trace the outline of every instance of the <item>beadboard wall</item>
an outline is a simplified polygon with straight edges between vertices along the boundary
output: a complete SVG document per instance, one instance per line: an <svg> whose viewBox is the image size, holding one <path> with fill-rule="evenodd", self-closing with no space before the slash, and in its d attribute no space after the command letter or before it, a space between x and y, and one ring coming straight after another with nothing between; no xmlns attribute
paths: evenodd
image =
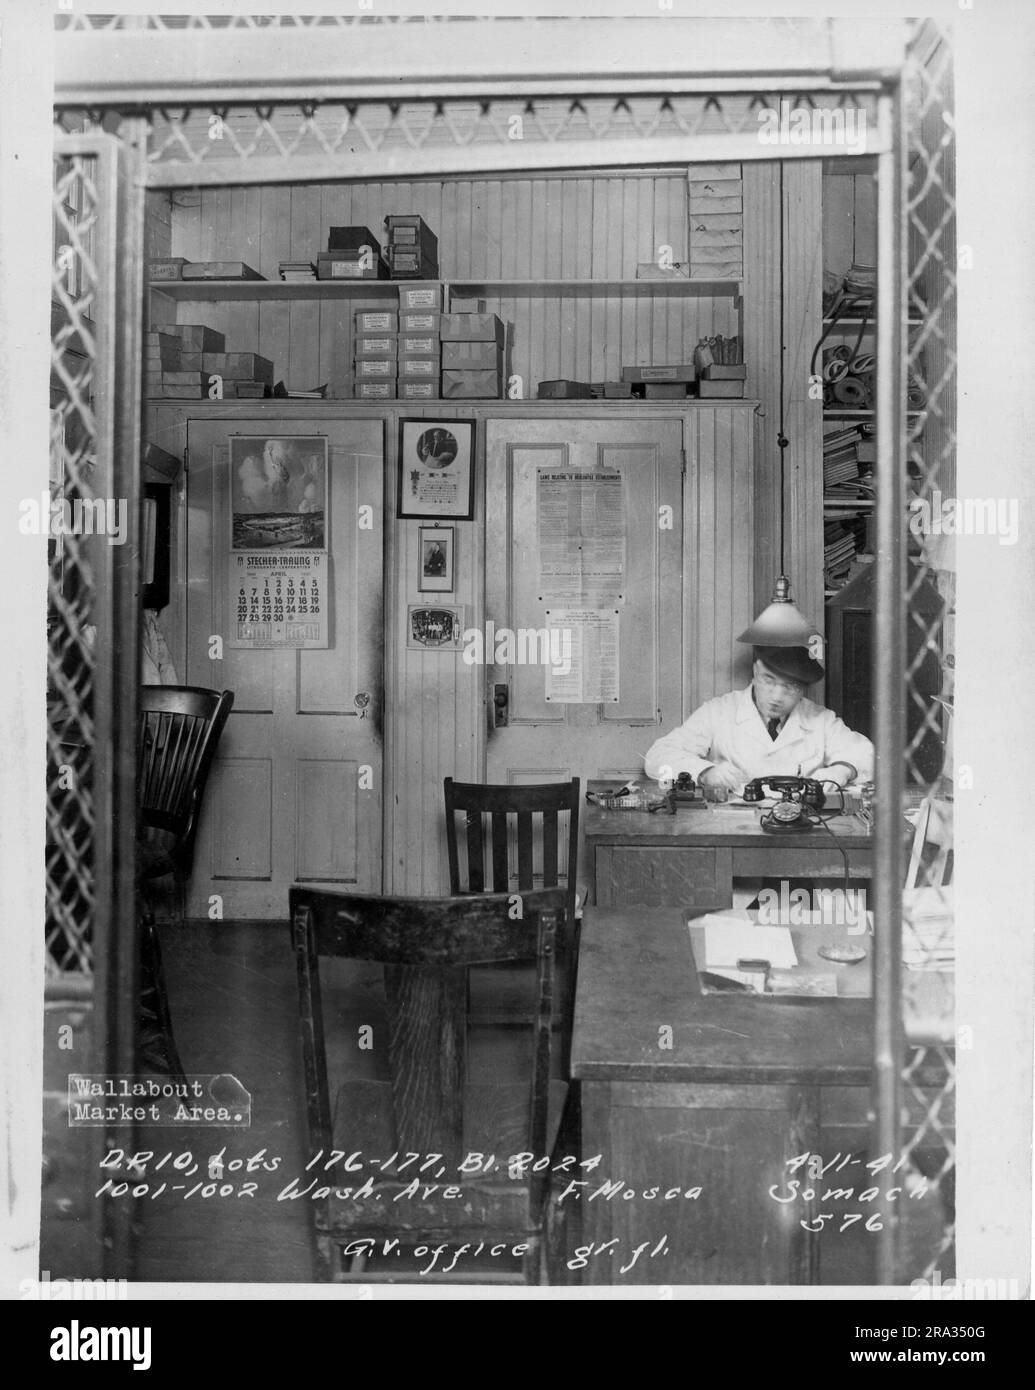
<svg viewBox="0 0 1035 1390"><path fill-rule="evenodd" d="M628 175L617 177L517 178L224 188L151 196L169 211L153 210L151 224L157 234L168 220L168 254L194 260L243 259L269 280L279 280L279 260L311 258L326 247L330 225L364 225L383 241L386 213L419 212L438 237L441 279L635 279L637 264L657 260L660 246L669 246L674 262L687 259L687 180L681 175ZM584 381L617 380L622 364L688 361L700 336L738 333L738 315L733 299L664 294L657 297L579 294L571 297L518 295L485 300L508 325L508 374L522 377L522 395L533 398L539 381L566 377ZM202 322L225 333L229 350L259 352L273 360L277 378L300 390L327 382L332 397L350 399L351 314L359 301L352 299L282 303L190 301L162 305L156 295L155 322L166 312L180 322Z"/></svg>

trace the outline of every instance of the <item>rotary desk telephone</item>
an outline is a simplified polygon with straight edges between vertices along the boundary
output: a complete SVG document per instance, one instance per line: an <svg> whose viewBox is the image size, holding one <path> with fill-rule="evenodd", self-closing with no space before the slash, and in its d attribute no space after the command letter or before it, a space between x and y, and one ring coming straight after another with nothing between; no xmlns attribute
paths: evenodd
<svg viewBox="0 0 1035 1390"><path fill-rule="evenodd" d="M808 830L821 823L820 813L825 807L825 794L821 782L811 778L791 776L774 776L754 779L745 785L743 795L744 802L760 802L766 794L764 788L779 794L781 798L774 807L760 817L760 828L769 833L799 832Z"/></svg>

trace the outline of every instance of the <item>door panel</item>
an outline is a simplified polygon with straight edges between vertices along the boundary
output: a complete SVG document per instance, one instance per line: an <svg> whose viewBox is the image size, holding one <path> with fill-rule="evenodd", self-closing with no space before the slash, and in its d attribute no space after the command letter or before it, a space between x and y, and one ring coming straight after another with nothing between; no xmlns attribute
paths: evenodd
<svg viewBox="0 0 1035 1390"><path fill-rule="evenodd" d="M378 421L321 421L264 415L261 421L191 421L188 426L187 537L188 558L187 683L233 689L235 700L208 786L188 904L189 915L207 916L210 895L220 894L225 918L285 918L288 888L296 881L345 885L361 891L381 891L383 425ZM328 649L247 650L224 644L230 629L226 574L229 534L229 442L231 435L324 435L328 438L329 482L328 550L329 642ZM223 661L210 660L210 637L224 635ZM360 716L354 697L369 694L365 717ZM360 507L370 507L370 526L359 526Z"/></svg>
<svg viewBox="0 0 1035 1390"><path fill-rule="evenodd" d="M642 756L659 728L680 722L682 689L681 667L682 425L678 419L523 419L487 421L487 556L500 558L486 567L486 615L498 630L544 629L550 607L603 608L605 603L551 602L540 593L537 527L537 469L579 472L604 470L621 474L625 528L625 567L620 597L612 604L619 615L619 699L615 703L559 704L547 702L544 665L493 665L488 668L489 684L508 686L508 725L488 732L486 778L493 783L627 775L642 770ZM659 507L672 507L672 527L659 527Z"/></svg>

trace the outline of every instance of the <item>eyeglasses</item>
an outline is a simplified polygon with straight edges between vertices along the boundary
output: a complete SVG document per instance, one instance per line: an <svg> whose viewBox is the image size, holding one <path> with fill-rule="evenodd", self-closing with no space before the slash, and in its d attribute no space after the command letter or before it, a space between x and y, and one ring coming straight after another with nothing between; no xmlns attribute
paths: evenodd
<svg viewBox="0 0 1035 1390"><path fill-rule="evenodd" d="M805 687L797 682L784 681L772 676L767 672L763 671L756 677L758 684L768 689L795 695L803 695Z"/></svg>

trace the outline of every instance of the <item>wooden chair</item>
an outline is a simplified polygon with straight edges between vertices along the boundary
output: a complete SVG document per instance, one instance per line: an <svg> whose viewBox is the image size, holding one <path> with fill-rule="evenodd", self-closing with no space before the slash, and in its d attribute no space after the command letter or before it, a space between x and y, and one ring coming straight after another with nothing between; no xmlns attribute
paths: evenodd
<svg viewBox="0 0 1035 1390"><path fill-rule="evenodd" d="M141 687L138 740L138 864L140 877L147 881L172 874L178 891L181 921L185 914L185 893L193 862L195 840L204 791L220 735L233 705L233 692L191 687L145 685Z"/></svg>
<svg viewBox="0 0 1035 1390"><path fill-rule="evenodd" d="M579 823L580 781L530 785L459 783L447 777L444 785L450 889L452 894L527 893L537 888L555 888L564 881L567 929L560 951L562 1052L565 1072L568 1068L578 947L578 908L581 897L576 875ZM568 820L566 831L560 817L566 812ZM497 1016L497 1021L507 1022L507 1016ZM561 857L566 845L566 863ZM463 829L458 834L458 817Z"/></svg>
<svg viewBox="0 0 1035 1390"><path fill-rule="evenodd" d="M140 1069L184 1077L173 1034L153 907L147 897L150 882L172 874L176 885L180 922L185 917L186 889L193 861L195 839L204 790L218 741L233 704L233 694L199 688L147 685L140 687L137 774L137 870L140 929L140 977L138 1059Z"/></svg>
<svg viewBox="0 0 1035 1390"><path fill-rule="evenodd" d="M549 1172L525 1166L516 1178L506 1160L521 1153L547 1158L552 1152L568 1087L550 1079L556 943L565 915L564 891L556 889L523 895L522 916L515 919L510 895L438 899L377 898L294 886L290 893L290 917L298 980L310 1153L321 1160L306 1170L301 1187L313 1182L310 1203L315 1205L319 1278L393 1281L542 1282ZM516 1079L478 1081L468 1069L467 974L472 965L521 959L536 965L536 1007L530 1048ZM374 1048L352 1055L383 1073L340 1085L333 1112L323 1022L319 957L376 962L384 969L385 1023L372 1020ZM408 1271L399 1253L445 1244L448 1248L423 1277L420 1272L431 1257L416 1257ZM491 1171L458 1171L468 1154L496 1155ZM526 1248L516 1261L491 1256L492 1244ZM334 1152L360 1156L346 1170L329 1162ZM456 1255L461 1244L471 1247L465 1260ZM321 1186L329 1189L316 1204L311 1201Z"/></svg>

